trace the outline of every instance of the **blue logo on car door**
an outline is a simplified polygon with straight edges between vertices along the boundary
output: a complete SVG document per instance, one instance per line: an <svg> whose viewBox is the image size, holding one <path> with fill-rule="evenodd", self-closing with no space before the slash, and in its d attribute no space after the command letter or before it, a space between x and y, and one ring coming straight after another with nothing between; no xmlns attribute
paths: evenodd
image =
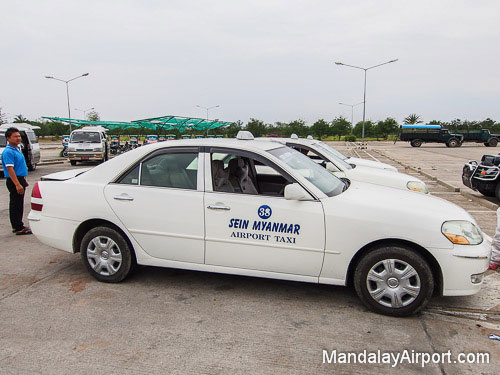
<svg viewBox="0 0 500 375"><path fill-rule="evenodd" d="M267 205L263 205L258 208L258 216L262 219L267 219L271 217L272 213L272 209Z"/></svg>

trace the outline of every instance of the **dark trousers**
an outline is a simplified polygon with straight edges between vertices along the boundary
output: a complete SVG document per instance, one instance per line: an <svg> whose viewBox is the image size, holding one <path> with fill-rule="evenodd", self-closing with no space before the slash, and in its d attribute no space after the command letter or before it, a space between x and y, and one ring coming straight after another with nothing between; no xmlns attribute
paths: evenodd
<svg viewBox="0 0 500 375"><path fill-rule="evenodd" d="M23 220L24 198L24 194L18 194L16 187L12 180L7 177L6 184L10 194L9 213L10 217L10 221L13 229L20 230L24 228ZM27 185L25 178L21 176L18 176L18 181L25 189Z"/></svg>

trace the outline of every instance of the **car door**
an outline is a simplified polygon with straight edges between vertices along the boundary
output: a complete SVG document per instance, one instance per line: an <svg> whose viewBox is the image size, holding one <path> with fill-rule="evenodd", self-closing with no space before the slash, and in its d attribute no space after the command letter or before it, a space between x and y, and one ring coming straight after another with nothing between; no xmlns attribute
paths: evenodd
<svg viewBox="0 0 500 375"><path fill-rule="evenodd" d="M205 156L206 175L205 192L205 264L304 276L319 276L323 260L325 241L324 215L321 202L317 200L305 201L286 200L283 195L284 184L294 182L293 178L263 156L232 149L219 149L213 148ZM246 175L240 171L234 171L233 165L249 163L246 187L234 181L234 174ZM277 183L281 183L282 187L277 189ZM245 159L240 164L237 159ZM257 168L263 172L258 174Z"/></svg>
<svg viewBox="0 0 500 375"><path fill-rule="evenodd" d="M176 261L199 263L204 263L204 228L203 187L203 170L198 168L199 155L198 148L182 148L167 148L153 153L140 162L119 178L116 182L108 184L105 189L105 196L112 209L123 224L144 250L153 257Z"/></svg>

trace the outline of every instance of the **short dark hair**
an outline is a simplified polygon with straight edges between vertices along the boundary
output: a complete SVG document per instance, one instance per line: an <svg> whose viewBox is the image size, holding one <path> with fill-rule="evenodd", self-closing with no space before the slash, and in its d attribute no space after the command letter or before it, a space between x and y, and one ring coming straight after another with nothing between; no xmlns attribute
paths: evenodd
<svg viewBox="0 0 500 375"><path fill-rule="evenodd" d="M11 127L6 130L5 135L6 138L10 138L11 137L13 133L18 132L19 134L19 129L18 129L14 127Z"/></svg>

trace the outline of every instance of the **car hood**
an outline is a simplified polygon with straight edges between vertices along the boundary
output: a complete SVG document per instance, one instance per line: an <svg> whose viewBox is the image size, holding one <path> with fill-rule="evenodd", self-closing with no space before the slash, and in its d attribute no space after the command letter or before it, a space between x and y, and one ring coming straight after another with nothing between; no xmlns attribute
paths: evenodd
<svg viewBox="0 0 500 375"><path fill-rule="evenodd" d="M408 182L412 181L419 182L425 185L423 181L415 177L402 173L394 173L394 172L382 169L368 167L359 165L354 168L345 171L345 177L350 180L370 183L373 184L391 187L399 189L408 190L407 187Z"/></svg>
<svg viewBox="0 0 500 375"><path fill-rule="evenodd" d="M442 235L441 230L443 222L451 220L465 220L477 224L470 214L463 209L452 203L432 195L416 194L412 192L380 186L358 182L352 182L349 188L344 192L336 196L322 199L328 230L340 238L346 237L346 233L351 233L351 237L361 237L368 241L374 241L385 238L396 238L408 240L419 244L425 247L451 248L453 244ZM337 228L344 228L340 232L336 234Z"/></svg>
<svg viewBox="0 0 500 375"><path fill-rule="evenodd" d="M398 172L397 168L385 163L369 160L361 158L350 157L345 160L345 161L350 164L354 164L357 166L362 166L380 169L383 169L388 170L394 172Z"/></svg>

